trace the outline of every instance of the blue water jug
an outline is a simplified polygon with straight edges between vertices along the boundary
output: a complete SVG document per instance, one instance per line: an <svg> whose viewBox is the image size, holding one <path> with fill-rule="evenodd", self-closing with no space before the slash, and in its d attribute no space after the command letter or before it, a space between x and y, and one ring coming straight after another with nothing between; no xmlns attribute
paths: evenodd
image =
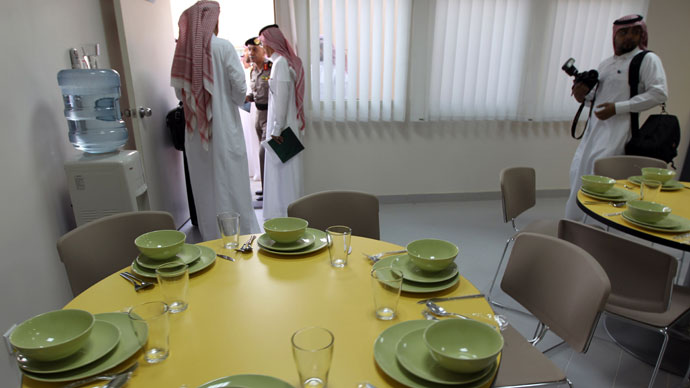
<svg viewBox="0 0 690 388"><path fill-rule="evenodd" d="M77 149L90 153L105 153L114 151L125 144L128 138L128 132L120 113L120 78L118 73L111 69L66 69L58 72L58 83L62 90L64 106L64 114L67 119L69 140Z"/></svg>

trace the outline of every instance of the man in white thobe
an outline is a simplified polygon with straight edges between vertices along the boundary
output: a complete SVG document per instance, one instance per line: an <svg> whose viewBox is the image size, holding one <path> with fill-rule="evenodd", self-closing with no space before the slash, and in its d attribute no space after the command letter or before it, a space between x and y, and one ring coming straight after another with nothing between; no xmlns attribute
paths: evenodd
<svg viewBox="0 0 690 388"><path fill-rule="evenodd" d="M219 239L220 235L216 217L219 213L233 211L240 214L240 234L259 233L259 226L252 206L247 157L243 132L238 107L244 104L246 87L244 71L234 46L228 41L217 37L219 8L216 2L201 1L189 8L180 19L180 34L183 34L183 18L188 11L191 15L187 15L184 30L188 34L187 44L204 45L197 37L205 35L202 26L216 23L209 40L210 50L203 50L203 55L210 53L210 63L205 57L203 75L203 89L209 94L200 98L192 92L193 77L185 78L182 70L184 62L191 63L193 55L186 55L181 65L176 62L180 50L176 49L176 58L173 62L173 76L172 83L178 96L185 104L185 115L188 126L185 144L198 220L198 227L204 240ZM193 23L199 20L198 15L203 15L201 22ZM194 121L188 118L188 112L192 114ZM208 12L202 8L210 9L216 13ZM213 71L209 77L209 64ZM176 65L178 70L180 77L176 77ZM191 105L196 111L189 112ZM207 114L199 116L200 111ZM199 128L208 128L204 132Z"/></svg>
<svg viewBox="0 0 690 388"><path fill-rule="evenodd" d="M577 206L577 193L581 185L580 176L593 173L593 161L600 158L624 154L624 146L631 136L631 127L630 113L644 111L665 102L668 96L665 73L660 58L650 51L644 58L641 64L639 77L638 94L631 99L628 75L631 59L647 46L647 32L646 25L640 15L629 15L614 21L613 36L614 56L603 61L598 67L599 77L599 86L592 91L583 83L576 83L572 89L573 96L579 102L596 100L595 114L574 155L570 169L571 193L566 205L565 217L577 221L584 221L584 214Z"/></svg>

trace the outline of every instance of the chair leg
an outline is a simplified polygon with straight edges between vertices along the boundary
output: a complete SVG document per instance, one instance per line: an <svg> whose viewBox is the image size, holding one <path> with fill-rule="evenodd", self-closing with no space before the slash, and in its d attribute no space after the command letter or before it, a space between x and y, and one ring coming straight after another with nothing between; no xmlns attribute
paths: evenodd
<svg viewBox="0 0 690 388"><path fill-rule="evenodd" d="M667 331L665 329L660 332L664 337L657 361L655 366L649 383L648 388L653 388L656 377L661 365L665 352L668 343L669 337Z"/></svg>
<svg viewBox="0 0 690 388"><path fill-rule="evenodd" d="M511 242L513 242L515 236L511 236L506 242L503 252L492 281L488 294L487 299L490 303L501 306L502 305L498 304L492 299L493 295L493 290L499 273L502 266L503 261L504 261L507 250Z"/></svg>

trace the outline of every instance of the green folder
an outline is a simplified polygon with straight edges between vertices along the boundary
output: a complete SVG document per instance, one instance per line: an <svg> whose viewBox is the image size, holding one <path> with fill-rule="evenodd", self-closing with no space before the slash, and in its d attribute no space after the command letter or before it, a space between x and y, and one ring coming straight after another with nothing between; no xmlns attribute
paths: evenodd
<svg viewBox="0 0 690 388"><path fill-rule="evenodd" d="M283 143L279 144L273 139L269 140L268 143L278 156L283 163L285 163L304 149L304 147L300 141L290 127L288 127L280 133L283 138Z"/></svg>

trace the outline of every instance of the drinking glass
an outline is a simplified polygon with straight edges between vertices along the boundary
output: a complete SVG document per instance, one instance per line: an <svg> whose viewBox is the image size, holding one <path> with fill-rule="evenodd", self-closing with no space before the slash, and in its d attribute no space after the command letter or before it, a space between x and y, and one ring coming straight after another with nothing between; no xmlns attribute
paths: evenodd
<svg viewBox="0 0 690 388"><path fill-rule="evenodd" d="M235 212L226 212L218 214L217 217L219 228L224 248L229 249L237 248L239 244L240 228L240 214Z"/></svg>
<svg viewBox="0 0 690 388"><path fill-rule="evenodd" d="M328 241L328 247L331 266L338 268L346 267L349 253L352 232L350 228L346 226L332 226L326 229Z"/></svg>
<svg viewBox="0 0 690 388"><path fill-rule="evenodd" d="M319 327L307 327L297 331L292 335L291 339L293 354L297 369L302 388L321 388L326 386L329 371L333 353L334 336L329 330Z"/></svg>
<svg viewBox="0 0 690 388"><path fill-rule="evenodd" d="M640 192L641 200L653 202L655 201L658 195L661 190L662 184L660 181L645 179L641 179Z"/></svg>
<svg viewBox="0 0 690 388"><path fill-rule="evenodd" d="M169 355L169 333L168 310L167 304L161 301L155 301L141 304L131 308L128 313L131 323L140 345L144 348L144 360L148 363L152 364L164 361Z"/></svg>
<svg viewBox="0 0 690 388"><path fill-rule="evenodd" d="M384 267L371 270L372 287L376 318L382 320L391 320L395 318L403 280L403 273L399 270L389 267Z"/></svg>
<svg viewBox="0 0 690 388"><path fill-rule="evenodd" d="M189 270L187 264L176 262L173 262L160 265L156 270L156 273L160 289L163 295L163 300L168 304L170 313L178 313L187 309L188 305Z"/></svg>

